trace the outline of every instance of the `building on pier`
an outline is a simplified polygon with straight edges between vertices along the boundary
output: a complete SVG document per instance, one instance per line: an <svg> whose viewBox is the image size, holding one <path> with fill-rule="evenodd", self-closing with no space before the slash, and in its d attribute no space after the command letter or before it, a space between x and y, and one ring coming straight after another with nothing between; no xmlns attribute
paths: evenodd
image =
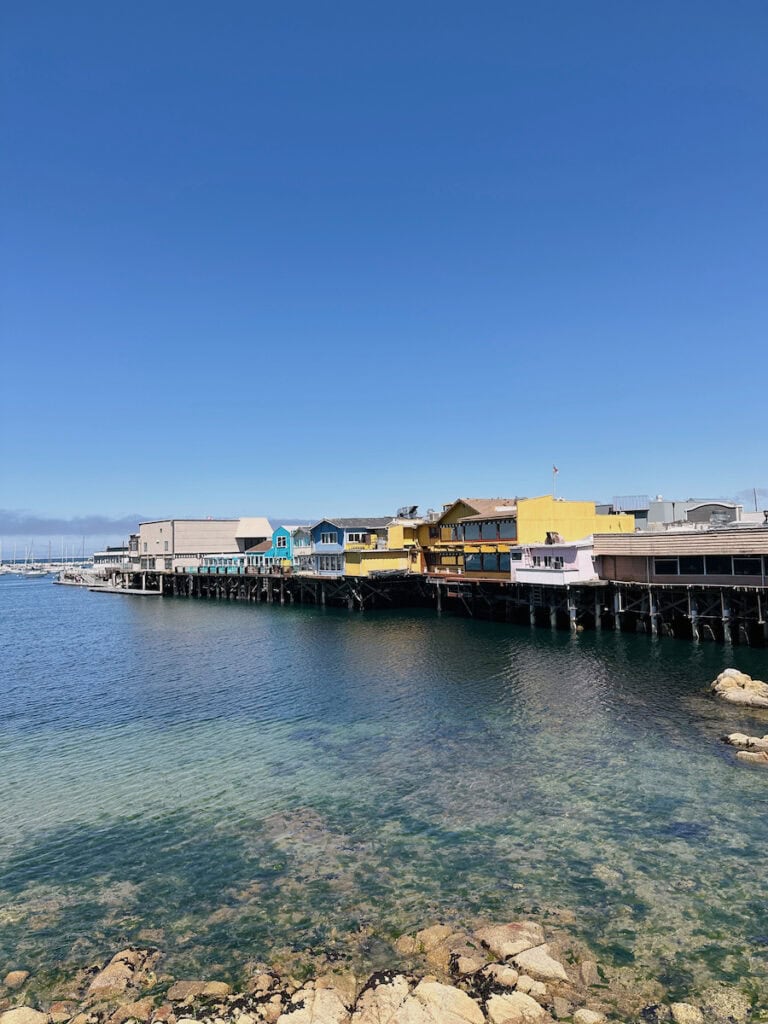
<svg viewBox="0 0 768 1024"><path fill-rule="evenodd" d="M249 549L272 537L272 527L265 517L245 517L238 519L170 519L140 523L137 543L140 569L174 571L201 565L206 555L230 555L243 554Z"/></svg>
<svg viewBox="0 0 768 1024"><path fill-rule="evenodd" d="M387 551L387 527L393 517L382 517L369 517L322 519L309 529L309 546L304 546L305 536L300 535L301 547L297 546L294 562L296 572L325 576L344 576L347 553L355 554L361 551Z"/></svg>
<svg viewBox="0 0 768 1024"><path fill-rule="evenodd" d="M262 570L275 570L286 571L293 567L294 553L294 538L298 535L301 540L309 534L308 527L301 525L280 525L274 529L271 540L263 542L247 552L247 564Z"/></svg>
<svg viewBox="0 0 768 1024"><path fill-rule="evenodd" d="M634 517L636 530L662 530L672 527L688 525L692 527L707 528L711 526L724 526L742 521L744 516L742 505L723 499L704 498L679 500L664 499L660 494L653 498L646 495L615 496L610 504L598 505L598 510L606 514L625 513Z"/></svg>
<svg viewBox="0 0 768 1024"><path fill-rule="evenodd" d="M574 541L598 531L625 534L635 531L633 516L622 514L601 514L593 502L563 500L548 495L534 498L462 498L447 506L435 524L430 524L425 553L426 572L462 575L468 578L509 580L513 563L523 557L520 548L525 545Z"/></svg>
<svg viewBox="0 0 768 1024"><path fill-rule="evenodd" d="M630 583L766 587L768 578L768 526L745 527L719 529L652 532L621 536L594 535L594 549L599 575L604 580Z"/></svg>
<svg viewBox="0 0 768 1024"><path fill-rule="evenodd" d="M535 544L522 547L516 552L518 558L512 561L511 578L514 582L543 586L566 586L597 581L598 575L595 564L593 538L589 537L577 541L548 544Z"/></svg>

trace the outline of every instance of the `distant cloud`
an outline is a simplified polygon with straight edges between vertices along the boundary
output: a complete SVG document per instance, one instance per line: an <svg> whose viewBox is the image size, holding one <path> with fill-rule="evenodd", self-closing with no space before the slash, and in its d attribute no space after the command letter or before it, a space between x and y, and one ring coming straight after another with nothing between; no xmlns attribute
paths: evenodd
<svg viewBox="0 0 768 1024"><path fill-rule="evenodd" d="M114 535L124 536L136 531L140 521L145 521L148 517L137 514L116 518L96 514L70 518L71 519L37 516L25 510L0 509L0 535L9 536L49 536L74 535L79 536Z"/></svg>

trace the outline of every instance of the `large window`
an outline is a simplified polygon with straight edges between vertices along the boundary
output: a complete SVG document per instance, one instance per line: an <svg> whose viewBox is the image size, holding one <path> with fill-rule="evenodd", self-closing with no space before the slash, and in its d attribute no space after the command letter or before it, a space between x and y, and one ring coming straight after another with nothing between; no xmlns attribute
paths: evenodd
<svg viewBox="0 0 768 1024"><path fill-rule="evenodd" d="M705 561L707 575L713 575L728 576L732 575L732 561L731 556L717 555L707 555Z"/></svg>
<svg viewBox="0 0 768 1024"><path fill-rule="evenodd" d="M276 539L275 547L278 549L287 549L287 538L283 535L279 535Z"/></svg>
<svg viewBox="0 0 768 1024"><path fill-rule="evenodd" d="M499 538L505 540L515 540L517 536L516 524L516 520L511 519L509 520L501 520L499 524Z"/></svg>
<svg viewBox="0 0 768 1024"><path fill-rule="evenodd" d="M498 537L498 525L497 521L481 522L481 538L484 540L495 541Z"/></svg>
<svg viewBox="0 0 768 1024"><path fill-rule="evenodd" d="M347 543L364 543L366 536L363 532L348 532L347 535Z"/></svg>
<svg viewBox="0 0 768 1024"><path fill-rule="evenodd" d="M466 571L479 571L483 568L481 555L477 553L470 553L465 555L465 567Z"/></svg>
<svg viewBox="0 0 768 1024"><path fill-rule="evenodd" d="M337 533L333 532L326 532L321 534L320 540L321 544L328 544L328 545L337 543L338 537Z"/></svg>
<svg viewBox="0 0 768 1024"><path fill-rule="evenodd" d="M704 575L704 556L680 556L679 561L679 571L681 575Z"/></svg>
<svg viewBox="0 0 768 1024"><path fill-rule="evenodd" d="M661 575L670 576L678 574L678 562L676 558L654 558L654 571L656 575Z"/></svg>
<svg viewBox="0 0 768 1024"><path fill-rule="evenodd" d="M464 539L468 541L476 541L481 539L481 524L476 522L472 523L468 523L464 524Z"/></svg>
<svg viewBox="0 0 768 1024"><path fill-rule="evenodd" d="M762 572L761 557L733 557L733 571L735 576L761 576Z"/></svg>

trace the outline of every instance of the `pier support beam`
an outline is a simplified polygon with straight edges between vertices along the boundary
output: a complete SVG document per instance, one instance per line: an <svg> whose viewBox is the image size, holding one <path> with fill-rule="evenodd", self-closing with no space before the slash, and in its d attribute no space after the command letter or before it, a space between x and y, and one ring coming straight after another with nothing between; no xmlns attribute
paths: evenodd
<svg viewBox="0 0 768 1024"><path fill-rule="evenodd" d="M614 618L614 631L621 631L622 622L621 620L622 612L621 592L617 589L613 596Z"/></svg>
<svg viewBox="0 0 768 1024"><path fill-rule="evenodd" d="M536 624L535 609L533 598L531 595L529 598L529 618L530 624L533 628Z"/></svg>
<svg viewBox="0 0 768 1024"><path fill-rule="evenodd" d="M601 599L599 596L595 596L594 603L594 627L596 631L600 631L602 628L602 608Z"/></svg>
<svg viewBox="0 0 768 1024"><path fill-rule="evenodd" d="M555 605L549 605L549 610L550 626L553 630L557 628L557 610Z"/></svg>
<svg viewBox="0 0 768 1024"><path fill-rule="evenodd" d="M731 614L731 609L727 602L723 591L721 589L721 613L724 639L724 643L728 645L732 645Z"/></svg>
<svg viewBox="0 0 768 1024"><path fill-rule="evenodd" d="M689 615L691 626L692 638L695 643L700 641L698 605L696 599L691 597L689 593Z"/></svg>
<svg viewBox="0 0 768 1024"><path fill-rule="evenodd" d="M658 636L657 608L652 589L649 586L647 595L648 605L648 609L650 632L652 636Z"/></svg>
<svg viewBox="0 0 768 1024"><path fill-rule="evenodd" d="M577 609L572 597L569 594L568 601L569 627L571 632L577 632Z"/></svg>

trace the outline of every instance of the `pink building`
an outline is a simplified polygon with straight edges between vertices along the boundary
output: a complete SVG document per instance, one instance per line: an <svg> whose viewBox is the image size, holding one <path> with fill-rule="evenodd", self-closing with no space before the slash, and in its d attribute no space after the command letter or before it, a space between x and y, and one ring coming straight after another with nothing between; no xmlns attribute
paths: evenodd
<svg viewBox="0 0 768 1024"><path fill-rule="evenodd" d="M511 578L514 582L541 585L559 586L593 581L598 579L593 556L593 538L589 537L578 541L553 543L539 543L512 549Z"/></svg>

